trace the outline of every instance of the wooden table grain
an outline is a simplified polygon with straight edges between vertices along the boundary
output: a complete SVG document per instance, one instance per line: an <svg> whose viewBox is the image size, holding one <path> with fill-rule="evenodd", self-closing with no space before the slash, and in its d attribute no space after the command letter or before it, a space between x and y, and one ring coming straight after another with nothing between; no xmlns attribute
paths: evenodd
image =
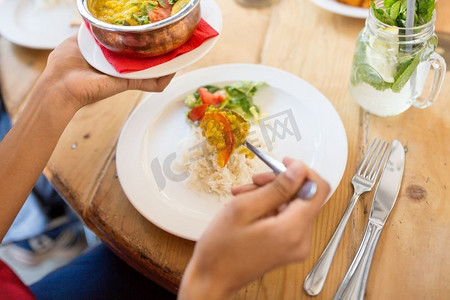
<svg viewBox="0 0 450 300"><path fill-rule="evenodd" d="M353 192L350 180L370 140L376 136L390 140L398 138L407 148L405 173L397 203L382 233L369 275L366 293L366 299L446 299L450 293L450 256L447 251L450 247L450 75L449 72L437 102L425 110L413 108L396 117L380 118L364 112L350 97L347 87L356 36L364 25L364 20L348 18L320 9L307 0L281 0L278 4L262 9L245 8L230 0L217 0L223 14L223 30L219 40L211 52L198 62L181 73L207 66L228 63L255 63L276 67L292 73L311 83L325 95L336 109L344 124L348 139L348 162L340 185L323 209L315 222L311 254L307 260L274 270L242 289L235 299L311 299L302 289L303 281L329 240ZM62 136L45 170L45 175L90 228L121 257L140 272L176 293L184 270L192 253L194 243L174 236L159 229L140 215L129 202L118 181L115 163L115 151L120 130L127 118L142 98L142 92L128 91L79 111ZM13 45L4 39L0 39L0 75L1 89L9 112L15 121L26 103L30 89L45 66L49 52L28 49ZM330 299L334 295L358 248L368 216L373 192L363 195L357 204L340 244L323 290L317 299ZM450 2L438 1L436 29L442 41L439 51L450 61Z"/></svg>

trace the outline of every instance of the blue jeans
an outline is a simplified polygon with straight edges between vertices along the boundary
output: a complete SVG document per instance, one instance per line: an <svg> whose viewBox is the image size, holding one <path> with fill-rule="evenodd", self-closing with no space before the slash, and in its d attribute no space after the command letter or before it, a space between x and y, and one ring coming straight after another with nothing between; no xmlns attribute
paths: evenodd
<svg viewBox="0 0 450 300"><path fill-rule="evenodd" d="M75 299L80 300L87 299L98 300L103 299L107 300L120 299L153 299L157 300L176 299L176 296L148 279L129 266L109 250L103 243L77 258L67 265L51 273L36 283L29 287L38 300L45 299L62 299L66 300Z"/></svg>

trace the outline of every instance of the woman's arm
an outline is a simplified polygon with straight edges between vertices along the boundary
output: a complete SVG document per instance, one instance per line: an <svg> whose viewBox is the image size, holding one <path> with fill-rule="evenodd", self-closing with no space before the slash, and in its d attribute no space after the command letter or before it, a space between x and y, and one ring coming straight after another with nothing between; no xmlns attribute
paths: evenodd
<svg viewBox="0 0 450 300"><path fill-rule="evenodd" d="M0 241L2 240L19 211L49 159L63 131L74 115L81 107L129 89L138 89L148 91L162 91L170 81L173 75L168 76L157 79L141 80L131 80L112 77L100 73L91 68L83 59L77 46L76 37L72 37L61 44L49 56L47 65L31 92L29 102L10 131L0 143Z"/></svg>

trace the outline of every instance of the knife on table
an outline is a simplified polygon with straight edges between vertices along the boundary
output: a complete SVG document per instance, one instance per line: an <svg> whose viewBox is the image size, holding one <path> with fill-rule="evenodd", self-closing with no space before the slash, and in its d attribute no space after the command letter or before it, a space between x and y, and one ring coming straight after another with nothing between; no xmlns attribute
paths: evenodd
<svg viewBox="0 0 450 300"><path fill-rule="evenodd" d="M335 295L334 299L354 299L363 300L369 271L373 256L379 237L387 219L396 201L403 176L405 160L405 153L402 143L394 139L388 159L383 171L376 189L371 208L368 225L366 227L363 239L356 255L349 269Z"/></svg>

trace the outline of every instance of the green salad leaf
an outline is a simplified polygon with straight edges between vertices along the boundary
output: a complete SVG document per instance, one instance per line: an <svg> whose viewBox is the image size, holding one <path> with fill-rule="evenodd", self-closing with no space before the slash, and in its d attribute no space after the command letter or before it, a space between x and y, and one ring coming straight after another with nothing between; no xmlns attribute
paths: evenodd
<svg viewBox="0 0 450 300"><path fill-rule="evenodd" d="M217 93L225 96L221 103L216 105L216 107L230 109L238 112L244 114L245 117L258 119L260 110L258 106L254 104L253 100L254 94L262 87L267 85L263 82L241 81L232 84L221 87L213 85L207 85L200 87L193 93L188 95L184 100L185 105L192 109L188 113L194 109L205 104L200 97L199 89L206 88L213 96Z"/></svg>
<svg viewBox="0 0 450 300"><path fill-rule="evenodd" d="M227 99L225 107L232 109L242 109L246 116L251 117L252 113L250 109L252 106L255 107L256 111L259 112L259 107L255 106L253 102L253 97L258 89L267 84L260 82L243 81L224 87L227 92Z"/></svg>

